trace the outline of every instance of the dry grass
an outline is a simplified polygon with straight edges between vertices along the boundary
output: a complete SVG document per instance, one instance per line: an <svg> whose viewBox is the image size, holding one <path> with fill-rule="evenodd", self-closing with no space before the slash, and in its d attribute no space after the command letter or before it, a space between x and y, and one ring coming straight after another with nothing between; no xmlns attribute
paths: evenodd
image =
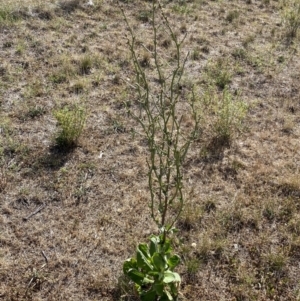
<svg viewBox="0 0 300 301"><path fill-rule="evenodd" d="M93 6L86 5L85 1L6 1L0 0L0 213L0 300L138 300L124 279L119 280L123 261L134 253L135 246L156 230L149 214L146 165L147 147L135 122L128 118L124 102L133 105L134 96L128 82L133 83L134 75L126 42L127 32L119 9L113 1L95 1ZM219 100L225 87L236 101L241 100L247 105L248 111L240 127L233 127L231 143L216 138L213 128L217 111L206 102L207 113L203 117L203 133L193 145L185 166L186 208L177 225L180 231L173 244L183 260L179 270L183 280L181 288L182 300L300 300L299 266L300 252L300 187L299 164L300 160L299 43L297 29L287 38L287 31L292 31L288 16L289 1L241 1L174 1L164 3L167 15L178 36L188 35L182 52L191 52L184 77L183 94L193 85L197 87L197 97L200 109L210 88ZM53 114L56 109L83 101L88 111L86 126L76 148L66 151L55 149L52 144L57 127ZM151 38L149 34L149 1L122 1L123 5L140 41L151 50ZM169 38L162 33L160 37L160 51L171 66L175 55ZM151 57L142 49L141 59L151 78ZM43 209L26 220L38 207Z"/></svg>

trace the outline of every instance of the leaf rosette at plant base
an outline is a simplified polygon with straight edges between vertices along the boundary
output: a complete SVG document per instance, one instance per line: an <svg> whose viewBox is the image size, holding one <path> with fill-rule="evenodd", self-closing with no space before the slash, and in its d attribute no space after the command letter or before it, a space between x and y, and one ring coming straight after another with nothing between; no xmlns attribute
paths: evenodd
<svg viewBox="0 0 300 301"><path fill-rule="evenodd" d="M149 245L145 244L139 244L136 254L136 258L131 258L125 261L123 267L123 271L135 284L142 301L171 300L177 300L179 285L181 281L180 275L172 270L180 263L180 259L178 255L172 255L172 248L169 240L166 240L164 244L162 244L161 236L151 236Z"/></svg>

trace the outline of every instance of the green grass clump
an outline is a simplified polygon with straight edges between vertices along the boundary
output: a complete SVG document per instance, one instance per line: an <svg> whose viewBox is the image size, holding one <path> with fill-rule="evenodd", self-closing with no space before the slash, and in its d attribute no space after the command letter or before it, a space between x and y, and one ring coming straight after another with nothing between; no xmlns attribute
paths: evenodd
<svg viewBox="0 0 300 301"><path fill-rule="evenodd" d="M215 62L210 61L205 67L206 75L209 82L209 83L213 84L221 90L223 90L230 84L232 79L232 75L230 70L229 67L229 63L225 60L220 58Z"/></svg>
<svg viewBox="0 0 300 301"><path fill-rule="evenodd" d="M215 105L215 116L218 116L214 125L214 130L217 136L222 140L230 142L233 136L236 132L241 130L242 126L242 123L247 111L247 106L244 102L240 100L235 98L227 89L225 89Z"/></svg>
<svg viewBox="0 0 300 301"><path fill-rule="evenodd" d="M60 129L57 134L55 138L56 145L61 148L68 148L76 146L79 138L84 128L87 116L86 109L81 106L77 105L73 108L65 107L54 112L54 117L56 118L58 125Z"/></svg>
<svg viewBox="0 0 300 301"><path fill-rule="evenodd" d="M235 10L234 10L232 11L231 11L227 14L225 19L226 19L227 22L232 23L233 21L234 20L238 18L239 16L239 12Z"/></svg>
<svg viewBox="0 0 300 301"><path fill-rule="evenodd" d="M7 6L2 6L4 7L0 7L0 26L3 25L8 25L12 23L17 21L19 19L18 16L13 9Z"/></svg>
<svg viewBox="0 0 300 301"><path fill-rule="evenodd" d="M286 36L288 40L292 40L296 38L298 34L298 30L300 26L300 1L298 0L294 0L289 3L289 4L286 9L284 9L283 15L283 19L285 24L286 30Z"/></svg>
<svg viewBox="0 0 300 301"><path fill-rule="evenodd" d="M236 136L243 128L243 122L248 110L247 104L236 95L230 92L228 88L226 88L222 91L218 91L213 87L209 87L204 94L201 101L201 108L203 119L207 121L204 117L210 115L209 128L212 132L211 133L215 139L223 144L228 146Z"/></svg>

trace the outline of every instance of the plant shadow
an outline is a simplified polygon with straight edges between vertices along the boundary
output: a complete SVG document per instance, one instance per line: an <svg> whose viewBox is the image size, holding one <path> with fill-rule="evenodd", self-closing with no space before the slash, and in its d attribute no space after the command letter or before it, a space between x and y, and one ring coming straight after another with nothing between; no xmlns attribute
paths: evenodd
<svg viewBox="0 0 300 301"><path fill-rule="evenodd" d="M41 158L38 158L36 162L39 168L44 169L50 170L54 171L60 169L69 160L75 149L75 147L65 147L63 148L56 145L54 145L50 147L48 152L40 157Z"/></svg>
<svg viewBox="0 0 300 301"><path fill-rule="evenodd" d="M231 147L230 138L223 136L214 136L201 150L201 156L204 160L204 162L209 163L215 162L219 161L223 159L225 150Z"/></svg>

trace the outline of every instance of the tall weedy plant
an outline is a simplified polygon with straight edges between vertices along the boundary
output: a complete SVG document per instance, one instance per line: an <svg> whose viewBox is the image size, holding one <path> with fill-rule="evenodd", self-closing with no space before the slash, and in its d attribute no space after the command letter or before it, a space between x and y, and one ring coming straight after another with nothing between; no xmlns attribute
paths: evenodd
<svg viewBox="0 0 300 301"><path fill-rule="evenodd" d="M148 170L148 182L150 194L150 205L151 215L159 230L159 234L151 236L149 245L145 244L140 244L137 249L136 257L126 260L123 266L123 271L135 284L142 301L177 300L180 277L174 270L181 260L177 255L173 255L169 236L175 231L174 226L182 211L184 205L183 182L183 164L191 144L198 132L199 120L196 111L193 91L186 92L182 87L182 79L188 55L182 59L182 46L186 36L179 40L168 20L159 1L153 1L151 12L152 35L153 34L151 50L144 45L138 42L134 31L130 25L123 8L120 7L129 31L128 44L136 76L135 83L132 87L137 95L137 102L135 108L129 107L128 112L140 125L147 140L149 149L149 156L147 160ZM174 61L171 67L163 56L163 52L158 46L158 33L162 30L168 34L175 49ZM140 60L139 53L140 48L148 52L150 58L147 66ZM154 70L156 79L151 81L147 70Z"/></svg>

